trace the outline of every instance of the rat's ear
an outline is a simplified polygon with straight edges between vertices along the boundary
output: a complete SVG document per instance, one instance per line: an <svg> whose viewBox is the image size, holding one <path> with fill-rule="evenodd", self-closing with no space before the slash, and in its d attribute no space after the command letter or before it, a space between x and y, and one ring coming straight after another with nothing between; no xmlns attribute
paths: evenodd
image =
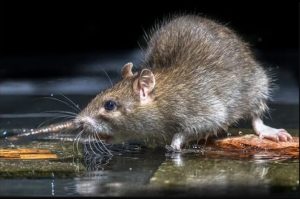
<svg viewBox="0 0 300 199"><path fill-rule="evenodd" d="M148 101L152 98L149 95L153 90L155 86L155 79L154 75L151 70L147 69L143 69L140 74L138 78L134 81L133 86L134 91L138 94L139 94L141 102L145 103L150 102Z"/></svg>
<svg viewBox="0 0 300 199"><path fill-rule="evenodd" d="M129 63L125 64L122 69L121 72L123 80L124 79L130 77L134 76L133 75L132 70L133 65L130 61Z"/></svg>

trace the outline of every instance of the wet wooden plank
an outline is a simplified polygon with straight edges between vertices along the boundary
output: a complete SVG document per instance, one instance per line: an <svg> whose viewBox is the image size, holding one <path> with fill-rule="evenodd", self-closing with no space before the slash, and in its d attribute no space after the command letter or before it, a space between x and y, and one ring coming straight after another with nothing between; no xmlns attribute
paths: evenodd
<svg viewBox="0 0 300 199"><path fill-rule="evenodd" d="M56 159L58 158L56 154L52 153L50 150L44 149L37 149L27 148L24 148L20 149L0 149L0 159L21 159L25 160L30 159Z"/></svg>
<svg viewBox="0 0 300 199"><path fill-rule="evenodd" d="M51 151L47 149L43 149L29 148L21 148L17 149L0 149L0 154L28 154L28 153L31 154L49 153L51 153Z"/></svg>
<svg viewBox="0 0 300 199"><path fill-rule="evenodd" d="M79 175L85 170L85 166L80 160L82 157L80 151L83 149L79 145L79 151L74 151L73 146L73 142L69 142L45 141L32 141L18 146L18 148L0 148L0 178L4 178L43 177L50 177L54 175L62 177L73 177Z"/></svg>
<svg viewBox="0 0 300 199"><path fill-rule="evenodd" d="M290 156L295 158L299 158L299 137L293 137L293 141L287 142L276 142L266 139L260 139L257 135L251 134L246 135L230 137L216 140L212 144L226 151L231 150L240 150L244 153L250 154L254 154L263 151L263 152L267 152L271 156L276 154L277 155L281 155Z"/></svg>

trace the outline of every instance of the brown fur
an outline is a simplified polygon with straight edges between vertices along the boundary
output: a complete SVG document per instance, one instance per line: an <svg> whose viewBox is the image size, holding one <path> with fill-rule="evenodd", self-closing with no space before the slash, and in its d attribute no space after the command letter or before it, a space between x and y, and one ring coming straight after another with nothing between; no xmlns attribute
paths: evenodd
<svg viewBox="0 0 300 199"><path fill-rule="evenodd" d="M122 71L123 80L95 97L86 108L78 117L78 121L83 117L89 117L97 121L98 126L92 126L91 129L100 133L131 136L136 135L157 135L169 141L175 133L179 132L196 135L219 131L243 118L261 116L267 109L266 101L269 96L270 81L264 70L254 58L247 44L240 39L234 32L225 26L208 19L192 15L188 15L174 18L163 23L150 35L143 63L137 73L133 74L130 67ZM119 108L109 113L103 109L103 103L108 99L116 101ZM149 69L154 74L154 79L149 79L149 75L144 77L145 82L140 83L142 69ZM142 104L139 93L141 89L146 92L146 101Z"/></svg>

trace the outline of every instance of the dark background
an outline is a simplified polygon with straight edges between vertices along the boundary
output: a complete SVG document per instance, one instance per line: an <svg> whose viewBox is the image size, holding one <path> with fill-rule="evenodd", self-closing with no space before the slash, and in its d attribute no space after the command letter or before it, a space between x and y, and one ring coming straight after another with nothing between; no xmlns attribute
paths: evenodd
<svg viewBox="0 0 300 199"><path fill-rule="evenodd" d="M143 34L143 30L148 30L156 20L173 13L198 13L216 19L229 25L245 37L250 39L253 45L259 48L298 48L298 38L299 14L298 16L299 5L290 3L286 4L282 2L272 1L265 3L252 1L246 2L214 1L204 2L187 0L183 2L169 1L161 1L161 3L154 1L145 1L138 3L132 3L121 1L110 1L109 3L102 1L95 3L81 3L74 2L66 4L48 2L44 3L39 2L31 3L21 1L13 3L2 3L1 30L3 37L1 38L2 54L6 55L48 53L66 53L92 51L103 51L137 47L137 41Z"/></svg>
<svg viewBox="0 0 300 199"><path fill-rule="evenodd" d="M21 58L28 57L33 58L43 56L55 59L62 56L92 53L101 55L103 53L117 53L139 48L138 43L143 44L142 38L144 31L148 31L156 21L160 20L165 16L176 13L198 13L217 20L228 25L234 29L247 41L252 45L253 49L262 55L263 61L267 61L270 67L275 67L284 63L285 69L291 71L299 83L298 55L299 37L299 3L284 3L288 1L250 1L246 2L232 1L186 1L142 1L138 2L124 1L101 1L85 3L75 1L63 3L59 1L36 1L32 2L24 1L11 2L13 1L0 2L1 14L0 22L1 38L0 43L1 49L0 62L0 78L36 78L71 74L75 67L71 64L47 64L46 60L44 64L34 62L26 63Z"/></svg>

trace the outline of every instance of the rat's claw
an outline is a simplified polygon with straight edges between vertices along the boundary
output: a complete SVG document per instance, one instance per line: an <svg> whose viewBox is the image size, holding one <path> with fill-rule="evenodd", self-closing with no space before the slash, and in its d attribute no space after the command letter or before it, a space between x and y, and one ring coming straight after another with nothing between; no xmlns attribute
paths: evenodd
<svg viewBox="0 0 300 199"><path fill-rule="evenodd" d="M286 141L284 142L289 141L293 141L293 139L291 135L284 129L279 129L279 130L278 134L279 138L283 138L279 140L281 141Z"/></svg>
<svg viewBox="0 0 300 199"><path fill-rule="evenodd" d="M280 133L278 135L279 140L285 142L287 142L287 137L284 135Z"/></svg>
<svg viewBox="0 0 300 199"><path fill-rule="evenodd" d="M267 139L277 142L281 141L282 142L293 141L293 139L291 135L284 129L277 129L271 128L267 128L263 130L259 132L258 132L260 139L266 138Z"/></svg>

